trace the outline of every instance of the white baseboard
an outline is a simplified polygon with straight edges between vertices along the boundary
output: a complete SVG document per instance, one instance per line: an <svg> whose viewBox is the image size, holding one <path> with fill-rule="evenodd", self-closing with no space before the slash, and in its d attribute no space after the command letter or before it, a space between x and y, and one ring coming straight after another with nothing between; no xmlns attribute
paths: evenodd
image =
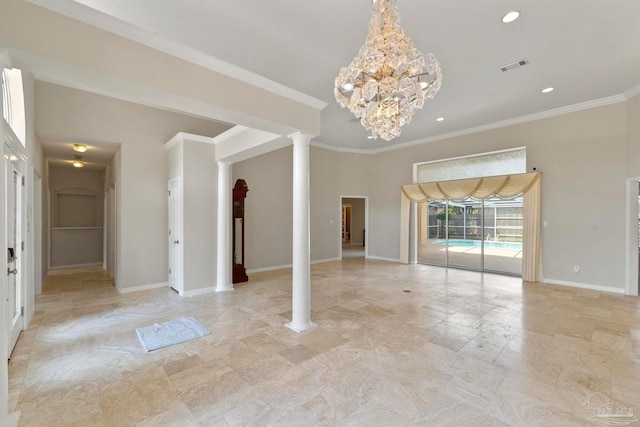
<svg viewBox="0 0 640 427"><path fill-rule="evenodd" d="M52 266L51 265L50 270L56 270L64 269L81 268L86 267L103 266L102 262L97 262L95 263L76 264L70 265Z"/></svg>
<svg viewBox="0 0 640 427"><path fill-rule="evenodd" d="M284 265L265 267L257 268L253 269L249 269L245 272L248 274L264 272L277 270L284 269L288 269L292 268L292 264L286 264L288 265Z"/></svg>
<svg viewBox="0 0 640 427"><path fill-rule="evenodd" d="M576 282L550 279L541 279L540 283L550 284L571 287L579 288L598 291L615 293L620 294L624 294L624 288L616 288L597 285L588 284Z"/></svg>
<svg viewBox="0 0 640 427"><path fill-rule="evenodd" d="M129 293L141 291L155 289L169 286L169 282L163 282L161 283L151 284L132 287L121 288L117 288L117 290L120 294L124 294Z"/></svg>
<svg viewBox="0 0 640 427"><path fill-rule="evenodd" d="M251 269L247 270L247 274L271 271L283 269L291 269L293 264L288 264L286 265L282 265L276 266L266 267ZM336 257L334 258L329 258L317 260L314 260L310 262L311 265L324 263L328 262L339 261L342 259Z"/></svg>
<svg viewBox="0 0 640 427"><path fill-rule="evenodd" d="M188 291L184 291L182 296L185 297L191 297L198 296L210 293L215 293L216 291L216 286L211 286L213 287L209 287L192 290Z"/></svg>
<svg viewBox="0 0 640 427"><path fill-rule="evenodd" d="M400 259L394 259L390 258L382 257L371 255L370 255L366 258L368 259L384 261L392 262L397 263L401 263Z"/></svg>
<svg viewBox="0 0 640 427"><path fill-rule="evenodd" d="M310 264L319 264L323 263L336 261L340 261L342 259L335 257L337 258L329 258L318 260L311 261Z"/></svg>

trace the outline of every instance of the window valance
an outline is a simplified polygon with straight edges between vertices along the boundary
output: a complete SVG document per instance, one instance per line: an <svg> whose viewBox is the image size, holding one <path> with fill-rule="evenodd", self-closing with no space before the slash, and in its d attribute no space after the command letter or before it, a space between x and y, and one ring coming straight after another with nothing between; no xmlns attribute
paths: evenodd
<svg viewBox="0 0 640 427"><path fill-rule="evenodd" d="M401 231L400 256L401 262L408 263L409 259L410 225L410 208L411 202L419 202L453 200L462 200L472 197L479 199L485 199L495 196L508 198L523 194L523 242L522 275L523 280L531 282L537 281L540 270L541 244L540 233L541 173L516 174L424 183L403 185L401 193Z"/></svg>
<svg viewBox="0 0 640 427"><path fill-rule="evenodd" d="M416 202L454 200L462 200L472 197L478 199L484 199L496 196L507 198L516 196L527 192L538 180L541 174L539 173L524 173L520 174L516 174L454 180L447 181L431 182L402 185L402 192L411 200Z"/></svg>

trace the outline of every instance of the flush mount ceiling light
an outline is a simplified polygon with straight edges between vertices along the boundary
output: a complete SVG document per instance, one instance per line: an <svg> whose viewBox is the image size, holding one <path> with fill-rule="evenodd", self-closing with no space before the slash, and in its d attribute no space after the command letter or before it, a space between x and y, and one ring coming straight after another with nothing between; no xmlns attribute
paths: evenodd
<svg viewBox="0 0 640 427"><path fill-rule="evenodd" d="M542 93L549 93L553 91L555 89L552 87L548 87L544 89L543 88Z"/></svg>
<svg viewBox="0 0 640 427"><path fill-rule="evenodd" d="M87 151L88 149L88 147L86 145L82 144L73 144L73 150L77 152L83 153Z"/></svg>
<svg viewBox="0 0 640 427"><path fill-rule="evenodd" d="M435 119L439 122L444 121L444 117L439 117Z"/></svg>
<svg viewBox="0 0 640 427"><path fill-rule="evenodd" d="M432 53L425 55L413 46L412 42L400 25L395 0L373 0L373 15L370 21L365 43L349 66L342 67L335 80L334 94L339 105L343 108L347 107L367 130L371 130L374 139L381 138L388 141L399 136L402 127L410 122L414 113L423 107L426 98L432 99L441 88L442 76L440 65Z"/></svg>
<svg viewBox="0 0 640 427"><path fill-rule="evenodd" d="M509 23L513 22L519 18L520 14L520 12L518 11L510 11L502 18L502 22L505 23Z"/></svg>
<svg viewBox="0 0 640 427"><path fill-rule="evenodd" d="M74 156L76 160L75 159L72 163L73 166L77 168L81 168L85 166L85 162L81 160L82 158L82 156L77 155L75 156Z"/></svg>

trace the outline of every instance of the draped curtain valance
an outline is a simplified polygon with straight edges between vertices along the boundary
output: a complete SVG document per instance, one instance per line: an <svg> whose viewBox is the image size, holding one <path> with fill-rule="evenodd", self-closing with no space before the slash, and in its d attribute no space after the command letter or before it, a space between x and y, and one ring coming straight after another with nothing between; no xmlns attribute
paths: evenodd
<svg viewBox="0 0 640 427"><path fill-rule="evenodd" d="M496 196L506 198L513 197L527 192L536 182L540 178L540 173L525 173L521 174L516 174L486 177L423 183L402 185L402 192L411 200L416 202L454 200L463 200L472 197L478 199L484 199Z"/></svg>
<svg viewBox="0 0 640 427"><path fill-rule="evenodd" d="M508 198L523 194L523 239L522 278L526 281L534 282L539 278L541 245L540 234L540 212L541 192L540 179L541 173L524 173L507 175L445 181L402 185L401 212L401 261L407 263L409 258L410 226L410 205L412 201L417 202L455 200L462 200L472 197L478 199L485 199L495 196Z"/></svg>

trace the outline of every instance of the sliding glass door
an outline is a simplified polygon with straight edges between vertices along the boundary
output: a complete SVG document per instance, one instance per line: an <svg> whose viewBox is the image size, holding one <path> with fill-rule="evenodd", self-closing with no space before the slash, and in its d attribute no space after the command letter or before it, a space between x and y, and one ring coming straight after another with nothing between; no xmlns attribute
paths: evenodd
<svg viewBox="0 0 640 427"><path fill-rule="evenodd" d="M481 236L482 228L481 201L475 201L470 199L461 202L449 201L448 220L448 237L447 246L449 267L474 270L482 270L482 253Z"/></svg>
<svg viewBox="0 0 640 427"><path fill-rule="evenodd" d="M503 200L496 198L481 200L469 199L462 201L450 201L422 203L419 209L419 263L480 271L485 271L513 275L522 275L522 196L511 200Z"/></svg>

